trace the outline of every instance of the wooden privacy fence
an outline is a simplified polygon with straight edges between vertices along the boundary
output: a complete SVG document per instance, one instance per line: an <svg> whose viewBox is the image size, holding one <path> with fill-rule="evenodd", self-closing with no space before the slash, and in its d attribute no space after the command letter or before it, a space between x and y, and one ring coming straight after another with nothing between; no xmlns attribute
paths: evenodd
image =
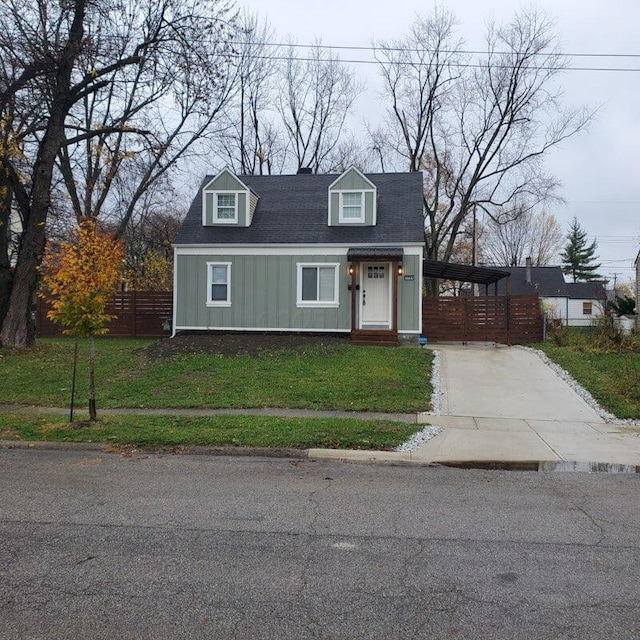
<svg viewBox="0 0 640 640"><path fill-rule="evenodd" d="M539 298L536 294L519 296L436 297L424 297L423 302L423 333L430 342L468 342L472 341L517 344L540 341L543 336L543 321Z"/></svg>
<svg viewBox="0 0 640 640"><path fill-rule="evenodd" d="M163 328L163 324L172 319L173 292L141 291L118 292L107 305L105 310L108 314L118 316L107 324L108 336L125 337L156 337L169 335L168 331ZM38 336L46 337L62 335L62 327L49 320L46 315L50 307L44 300L38 298L36 306L36 330Z"/></svg>

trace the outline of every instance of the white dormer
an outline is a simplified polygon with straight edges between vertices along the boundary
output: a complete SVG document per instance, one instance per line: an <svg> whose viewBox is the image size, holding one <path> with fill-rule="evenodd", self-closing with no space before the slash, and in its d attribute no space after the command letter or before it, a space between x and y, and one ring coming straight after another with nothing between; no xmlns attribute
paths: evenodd
<svg viewBox="0 0 640 640"><path fill-rule="evenodd" d="M242 181L229 170L225 169L202 188L202 226L237 226L246 227L250 226L258 198Z"/></svg>
<svg viewBox="0 0 640 640"><path fill-rule="evenodd" d="M362 173L352 165L329 186L328 195L328 226L375 226L377 211L377 191L375 185Z"/></svg>

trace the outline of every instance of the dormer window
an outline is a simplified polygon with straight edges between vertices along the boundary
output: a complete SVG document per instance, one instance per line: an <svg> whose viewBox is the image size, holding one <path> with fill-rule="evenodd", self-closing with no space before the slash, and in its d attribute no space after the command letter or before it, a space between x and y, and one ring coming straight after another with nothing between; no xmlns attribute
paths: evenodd
<svg viewBox="0 0 640 640"><path fill-rule="evenodd" d="M226 168L221 173L207 181L202 188L202 226L218 225L223 226L236 226L247 227L251 225L252 219L258 203L258 196L237 177Z"/></svg>
<svg viewBox="0 0 640 640"><path fill-rule="evenodd" d="M339 176L328 187L328 226L375 226L377 213L377 191L374 183L356 168L352 166Z"/></svg>
<svg viewBox="0 0 640 640"><path fill-rule="evenodd" d="M237 222L237 198L235 193L215 193L214 220L218 222Z"/></svg>
<svg viewBox="0 0 640 640"><path fill-rule="evenodd" d="M364 222L363 192L358 191L356 192L340 192L340 222Z"/></svg>

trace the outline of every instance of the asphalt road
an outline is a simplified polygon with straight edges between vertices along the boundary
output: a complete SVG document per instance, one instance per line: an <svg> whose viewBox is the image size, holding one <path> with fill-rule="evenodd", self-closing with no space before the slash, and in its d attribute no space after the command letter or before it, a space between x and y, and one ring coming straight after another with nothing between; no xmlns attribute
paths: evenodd
<svg viewBox="0 0 640 640"><path fill-rule="evenodd" d="M290 460L193 456L105 454L83 451L0 450L0 639L21 640L36 638L147 639L183 638L242 639L360 638L577 639L625 639L640 637L640 479L638 475L552 474L377 466Z"/></svg>

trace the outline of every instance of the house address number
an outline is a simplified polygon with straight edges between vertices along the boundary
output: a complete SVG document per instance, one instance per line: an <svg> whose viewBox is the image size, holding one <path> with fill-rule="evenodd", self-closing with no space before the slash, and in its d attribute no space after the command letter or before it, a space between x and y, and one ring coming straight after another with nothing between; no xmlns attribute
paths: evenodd
<svg viewBox="0 0 640 640"><path fill-rule="evenodd" d="M414 281L415 279L415 275L411 274L409 275L404 275L404 281Z"/></svg>

